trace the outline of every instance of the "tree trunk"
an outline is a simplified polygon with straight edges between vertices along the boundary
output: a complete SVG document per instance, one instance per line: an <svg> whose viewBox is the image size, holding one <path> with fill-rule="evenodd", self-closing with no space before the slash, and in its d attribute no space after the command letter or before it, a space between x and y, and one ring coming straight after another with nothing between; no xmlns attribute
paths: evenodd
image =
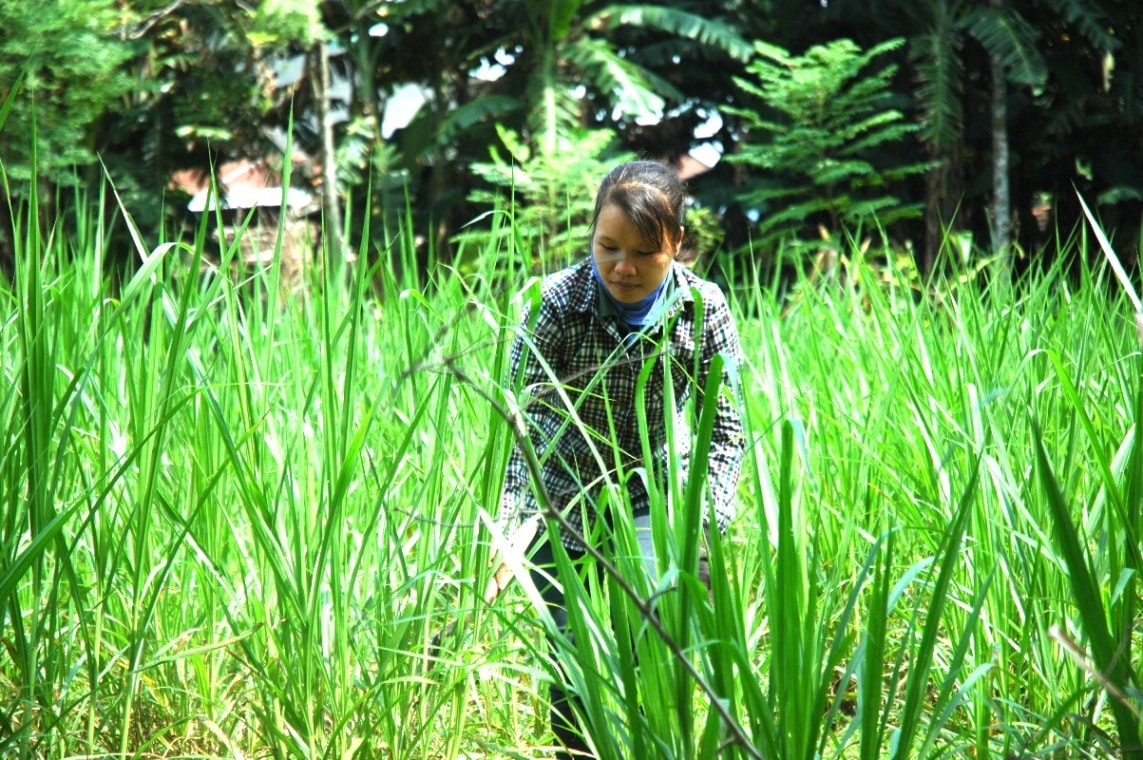
<svg viewBox="0 0 1143 760"><path fill-rule="evenodd" d="M322 142L322 189L324 216L323 238L327 241L325 266L338 267L344 262L345 246L343 237L335 155L335 147L329 102L330 74L328 48L324 42L319 42L316 51L318 62L318 76L314 78L315 99L319 114Z"/></svg>
<svg viewBox="0 0 1143 760"><path fill-rule="evenodd" d="M925 227L923 252L919 267L922 275L927 277L933 270L944 239L944 226L943 201L948 174L949 157L941 157L935 167L929 169L926 175L926 206L924 216Z"/></svg>
<svg viewBox="0 0 1143 760"><path fill-rule="evenodd" d="M992 163L992 250L1002 256L1007 264L1011 242L1011 202L1009 180L1009 146L1007 132L1007 74L997 55L993 53L990 57L992 85L991 102ZM1003 4L1002 0L990 0L991 7L1000 8Z"/></svg>

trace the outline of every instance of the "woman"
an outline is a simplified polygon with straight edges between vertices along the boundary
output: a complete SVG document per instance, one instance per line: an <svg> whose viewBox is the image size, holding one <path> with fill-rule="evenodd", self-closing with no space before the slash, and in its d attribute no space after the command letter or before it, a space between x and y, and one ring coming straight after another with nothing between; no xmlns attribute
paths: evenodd
<svg viewBox="0 0 1143 760"><path fill-rule="evenodd" d="M667 415L672 415L676 450L685 468L689 461L689 431L707 401L716 404L709 465L708 509L703 526L725 531L733 515L744 447L741 421L728 391L742 356L737 329L720 288L696 276L680 262L685 231L685 190L675 171L653 161L635 161L615 167L599 186L591 227L591 257L542 281L538 312L529 307L511 353L512 376L519 384L526 427L541 464L542 487L552 508L562 514L559 537L573 561L583 556L586 543L610 525L607 514L598 515L594 499L604 484L626 487L640 549L652 580L658 576L650 526L648 486L666 492L660 479L668 464ZM537 485L530 483L524 457L517 446L508 463L499 519L506 530L537 511ZM543 570L554 566L551 545L542 540L533 557L535 581L561 629L568 622L562 593ZM552 726L560 742L569 750L585 750L563 688L552 688ZM723 386L715 399L702 398L713 359L720 353L724 359ZM643 460L638 407L644 411L653 462ZM640 375L650 373L639 396ZM686 419L691 399L696 418ZM674 394L665 393L668 378Z"/></svg>

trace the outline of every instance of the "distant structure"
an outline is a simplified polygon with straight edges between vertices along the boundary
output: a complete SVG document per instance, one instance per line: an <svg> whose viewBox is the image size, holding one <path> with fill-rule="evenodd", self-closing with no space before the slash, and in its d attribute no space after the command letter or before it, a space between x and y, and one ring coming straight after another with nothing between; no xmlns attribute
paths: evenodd
<svg viewBox="0 0 1143 760"><path fill-rule="evenodd" d="M228 259L241 280L245 275L274 266L278 250L279 230L281 226L280 283L283 298L304 286L306 269L313 263L320 248L320 225L310 217L320 209L320 199L305 189L294 187L282 188L280 174L271 170L264 160L239 159L221 164L216 171L217 181L212 188L210 174L201 170L183 170L172 174L170 187L191 195L186 210L196 218L208 214L208 225L220 218L222 227L212 226L211 235L219 250L210 255L203 266L210 271L218 271L225 251L229 251L237 240L238 251Z"/></svg>
<svg viewBox="0 0 1143 760"><path fill-rule="evenodd" d="M692 151L681 156L676 165L677 172L681 180L686 181L711 171L720 158L718 154L711 151Z"/></svg>

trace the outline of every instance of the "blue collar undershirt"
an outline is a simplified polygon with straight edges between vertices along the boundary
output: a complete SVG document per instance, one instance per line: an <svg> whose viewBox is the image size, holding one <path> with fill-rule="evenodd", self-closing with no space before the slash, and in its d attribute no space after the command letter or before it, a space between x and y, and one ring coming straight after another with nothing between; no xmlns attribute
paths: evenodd
<svg viewBox="0 0 1143 760"><path fill-rule="evenodd" d="M611 307L605 311L613 311L620 321L630 328L637 330L646 325L648 316L657 311L656 305L663 301L669 293L670 289L667 284L672 280L670 267L657 289L637 302L629 304L621 303L615 299L607 288L597 267L594 256L591 256L591 265L598 292L601 294L601 302Z"/></svg>

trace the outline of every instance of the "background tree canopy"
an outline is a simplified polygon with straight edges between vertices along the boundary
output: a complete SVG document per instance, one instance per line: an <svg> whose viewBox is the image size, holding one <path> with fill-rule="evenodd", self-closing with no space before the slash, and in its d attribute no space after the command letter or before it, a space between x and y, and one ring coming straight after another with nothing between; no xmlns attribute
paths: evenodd
<svg viewBox="0 0 1143 760"><path fill-rule="evenodd" d="M156 235L178 221L187 200L168 190L171 173L247 156L280 166L286 144L292 146L293 182L325 189L327 218L370 215L373 241L347 240L356 251L383 251L395 225L410 223L427 232L423 254L450 259L466 234L493 234L488 224L464 226L500 202L514 201L539 254L573 254L601 168L625 156L644 155L673 162L690 176L701 244L770 267L778 250L805 250L796 243L874 228L871 211L894 244L913 251L921 268L931 269L949 232L971 234L977 252L1033 262L1049 236L1070 233L1079 219L1076 190L1095 204L1129 262L1138 255L1143 183L1143 7L1121 0L885 0L869 3L774 0L684 0L638 5L572 0L330 0L271 0L247 6L214 0L148 0L139 3L83 0L36 7L9 3L0 8L0 98L26 74L0 142L0 158L10 181L35 176L56 202L71 202L57 190L100 180L103 166L143 228ZM20 182L8 182L3 215L19 208ZM856 127L843 147L837 124ZM828 116L809 94L828 96Z"/></svg>

